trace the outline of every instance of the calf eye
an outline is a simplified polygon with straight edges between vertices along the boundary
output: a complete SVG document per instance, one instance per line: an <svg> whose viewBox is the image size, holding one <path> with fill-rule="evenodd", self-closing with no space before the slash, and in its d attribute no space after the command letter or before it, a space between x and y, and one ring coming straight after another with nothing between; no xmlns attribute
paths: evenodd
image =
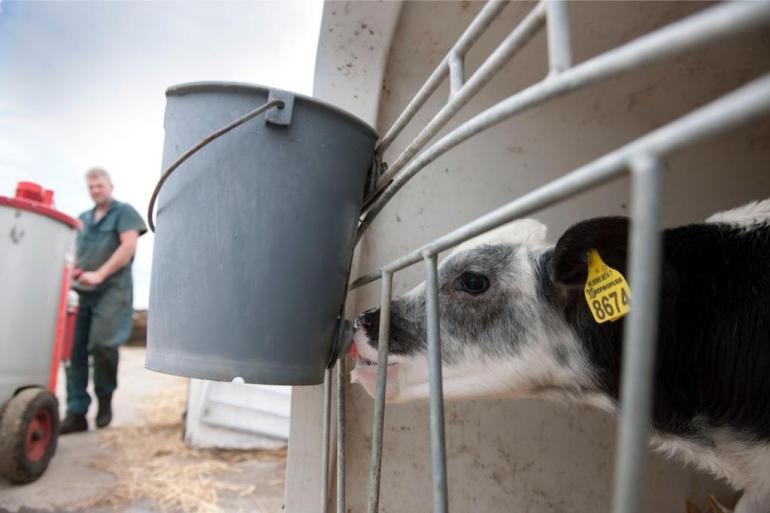
<svg viewBox="0 0 770 513"><path fill-rule="evenodd" d="M486 291L489 287L490 283L487 277L481 274L473 272L466 272L459 276L455 282L455 289L463 291L473 295L477 295Z"/></svg>

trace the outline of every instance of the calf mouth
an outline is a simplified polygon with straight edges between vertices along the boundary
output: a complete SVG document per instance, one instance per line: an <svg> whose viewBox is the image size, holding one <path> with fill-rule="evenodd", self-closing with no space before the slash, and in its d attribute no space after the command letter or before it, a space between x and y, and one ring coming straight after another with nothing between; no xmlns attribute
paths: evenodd
<svg viewBox="0 0 770 513"><path fill-rule="evenodd" d="M378 351L368 343L367 336L364 331L359 329L355 332L349 355L353 359L355 366L351 373L351 381L362 385L371 396L374 396L376 391L376 381L378 365ZM395 356L389 353L386 374L386 398L392 398L396 396L398 392L397 377L398 365L398 361L391 361Z"/></svg>

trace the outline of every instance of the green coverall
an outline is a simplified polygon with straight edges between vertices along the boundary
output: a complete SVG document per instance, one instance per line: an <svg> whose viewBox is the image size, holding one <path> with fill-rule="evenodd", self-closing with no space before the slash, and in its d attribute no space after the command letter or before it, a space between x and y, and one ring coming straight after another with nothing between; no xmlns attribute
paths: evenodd
<svg viewBox="0 0 770 513"><path fill-rule="evenodd" d="M117 386L118 347L129 338L132 324L133 300L133 288L131 268L132 261L110 276L92 291L79 291L79 311L76 324L71 360L67 372L67 414L86 414L91 401L87 389L89 370L88 355L93 356L95 394L99 398L110 396ZM82 226L77 238L77 266L84 271L95 271L108 260L120 244L119 233L135 229L141 235L147 231L143 220L136 210L128 204L113 200L107 212L100 220L94 221L95 209L88 210L79 216Z"/></svg>

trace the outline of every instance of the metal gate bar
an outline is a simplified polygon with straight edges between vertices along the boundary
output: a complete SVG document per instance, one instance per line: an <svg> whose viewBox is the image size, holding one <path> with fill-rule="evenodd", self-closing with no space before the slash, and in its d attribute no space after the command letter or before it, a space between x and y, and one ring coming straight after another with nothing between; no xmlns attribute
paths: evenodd
<svg viewBox="0 0 770 513"><path fill-rule="evenodd" d="M448 513L448 488L446 472L444 412L443 397L442 368L440 334L439 283L437 257L436 253L426 253L423 255L425 262L426 284L425 294L426 298L426 331L428 346L430 400L430 422L434 507L434 513Z"/></svg>
<svg viewBox="0 0 770 513"><path fill-rule="evenodd" d="M324 396L323 411L322 434L322 446L321 479L320 512L327 513L328 502L330 447L331 402L332 376L331 369L326 368L324 376Z"/></svg>
<svg viewBox="0 0 770 513"><path fill-rule="evenodd" d="M571 53L569 23L565 0L549 0L547 4L547 28L549 59L549 67L551 76L559 74L571 66Z"/></svg>
<svg viewBox="0 0 770 513"><path fill-rule="evenodd" d="M600 183L620 176L633 156L642 154L663 155L679 150L686 145L765 115L770 108L770 74L766 74L706 105L600 158L538 188L417 249L384 266L382 271L365 275L355 280L351 285L351 290L381 278L379 274L390 273L419 262L425 252L439 253L510 221L568 198Z"/></svg>
<svg viewBox="0 0 770 513"><path fill-rule="evenodd" d="M336 432L337 438L337 468L336 472L337 492L336 502L337 508L337 513L345 513L345 448L346 444L345 435L345 425L346 419L345 400L346 382L347 378L346 371L346 359L343 357L338 359L337 364L336 403L337 401L337 428Z"/></svg>
<svg viewBox="0 0 770 513"><path fill-rule="evenodd" d="M449 61L455 59L462 59L470 48L486 30L508 4L508 1L496 0L490 0L485 5L432 73L424 84L411 100L392 126L382 138L377 147L377 151L381 153L385 151L429 98L438 88L449 72Z"/></svg>
<svg viewBox="0 0 770 513"><path fill-rule="evenodd" d="M384 417L384 408L386 388L386 376L388 356L388 348L390 328L390 312L392 289L392 273L383 269L381 287L381 310L378 340L378 351L376 387L372 436L371 463L370 468L368 513L377 513L379 508L379 500L382 452L382 444Z"/></svg>
<svg viewBox="0 0 770 513"><path fill-rule="evenodd" d="M654 322L657 314L657 280L638 278L651 271L648 265L659 261L659 227L657 159L694 142L770 114L770 74L767 74L676 120L465 225L384 266L381 272L382 283L380 324L378 344L378 362L369 487L369 513L378 512L388 341L390 326L390 307L393 273L424 259L434 259L437 254L496 227L573 196L590 188L621 176L633 165L634 226L631 253L631 280L635 293L634 312L629 319L628 341L624 364L622 416L618 447L621 468L616 484L615 513L624 512L630 501L637 504L642 482L641 473L643 458L635 457L646 443L649 426L649 363L654 356L649 341L655 334ZM440 351L438 308L437 301L429 310L428 329L436 351ZM435 267L432 263L426 266L426 294L437 295ZM431 412L444 400L438 386L433 394L433 380L441 374L431 369ZM439 452L434 461L445 461L445 450L437 434L432 429L433 449ZM351 289L378 279L378 275L370 274L355 281ZM445 484L434 487L435 493L445 495L434 499L437 504L446 499ZM445 472L434 468L434 486L439 475L446 479ZM654 208L651 217L647 217L647 208ZM629 407L631 402L641 408ZM650 243L655 238L658 244Z"/></svg>
<svg viewBox="0 0 770 513"><path fill-rule="evenodd" d="M460 80L457 76L450 88L452 92L449 100L399 155L389 164L388 169L380 178L377 185L378 190L382 189L452 118L456 114L475 96L477 92L493 78L517 52L525 46L538 32L544 24L546 15L545 5L541 2L535 6L519 25L506 37L465 84L460 84ZM454 50L450 54L457 61L465 56L456 54ZM455 63L456 70L460 64Z"/></svg>
<svg viewBox="0 0 770 513"><path fill-rule="evenodd" d="M658 308L662 243L661 229L660 196L661 166L657 158L650 155L640 155L631 159L631 221L629 271L633 305L628 320L628 329L624 331L621 392L620 401L621 415L618 434L618 449L616 453L615 480L612 513L639 513L641 502L641 487L647 450L652 403L652 388L658 325Z"/></svg>
<svg viewBox="0 0 770 513"><path fill-rule="evenodd" d="M719 38L765 25L770 21L770 5L766 2L737 2L718 6L688 17L586 61L521 91L482 112L454 129L410 161L373 202L361 221L357 236L357 241L389 201L415 174L449 150L484 130L528 109L601 80L612 77ZM393 167L383 176L389 176L393 171Z"/></svg>

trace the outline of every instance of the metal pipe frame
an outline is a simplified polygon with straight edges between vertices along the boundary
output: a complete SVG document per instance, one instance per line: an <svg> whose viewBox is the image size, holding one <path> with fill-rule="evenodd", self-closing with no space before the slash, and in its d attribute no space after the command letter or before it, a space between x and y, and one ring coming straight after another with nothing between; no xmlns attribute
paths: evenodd
<svg viewBox="0 0 770 513"><path fill-rule="evenodd" d="M440 330L440 312L438 266L436 254L424 254L426 281L426 331L428 347L430 401L430 421L434 508L432 513L448 513L448 488L445 449L445 433Z"/></svg>
<svg viewBox="0 0 770 513"><path fill-rule="evenodd" d="M625 334L620 418L612 513L638 513L639 509L652 399L651 378L654 366L661 251L660 158L694 142L770 114L770 73L716 100L457 229L383 266L381 271L361 276L349 285L349 291L381 278L381 312L369 482L368 513L378 513L379 501L393 273L424 260L426 277L426 324L429 366L431 449L435 513L447 513L448 505L441 357L439 289L437 255L477 235L631 172L632 178L632 222L629 275L633 290L633 307ZM715 7L672 24L572 67L567 7L565 0L544 0L536 5L466 82L464 56L507 4L499 0L487 3L410 102L376 148L381 156L446 77L450 78L450 99L400 154L378 182L357 234L357 242L389 200L418 172L452 148L500 122L557 97L717 39L770 23L770 3L734 3ZM549 73L541 82L518 92L458 126L421 153L424 147L545 24L547 30ZM345 367L342 358L337 367L337 513L345 513ZM322 512L327 510L331 377L328 370L325 383Z"/></svg>
<svg viewBox="0 0 770 513"><path fill-rule="evenodd" d="M392 273L386 271L382 272L381 292L381 305L378 341L378 354L374 413L372 432L372 441L369 484L369 490L368 513L377 513L379 509L379 503L384 415L386 388L386 373L387 369L392 287Z"/></svg>
<svg viewBox="0 0 770 513"><path fill-rule="evenodd" d="M346 444L345 431L346 415L345 404L346 382L347 377L346 372L346 359L343 357L338 359L337 364L336 400L337 402L337 428L336 432L337 438L337 465L336 474L337 486L336 509L337 513L346 513L345 508L345 477L346 473L345 464L345 452Z"/></svg>
<svg viewBox="0 0 770 513"><path fill-rule="evenodd" d="M555 98L580 89L604 79L610 78L723 37L753 29L767 24L770 20L770 2L736 2L718 6L688 17L586 61L523 90L487 109L454 129L409 162L372 203L359 225L357 240L361 239L364 233L389 201L410 179L426 166L451 149L481 132L515 115Z"/></svg>
<svg viewBox="0 0 770 513"><path fill-rule="evenodd" d="M452 76L451 87L452 93L449 100L401 153L389 166L387 170L380 178L377 185L377 191L382 190L407 163L486 85L539 31L545 25L546 11L545 5L541 2L536 5L518 25L500 44L468 80L463 85L457 77ZM450 64L463 56L451 52L449 60ZM461 86L454 90L459 81Z"/></svg>
<svg viewBox="0 0 770 513"><path fill-rule="evenodd" d="M549 59L549 67L551 75L556 75L567 69L571 66L571 52L569 22L567 11L566 0L549 0L547 4L547 28Z"/></svg>
<svg viewBox="0 0 770 513"><path fill-rule="evenodd" d="M385 265L383 269L390 273L418 263L425 252L437 254L496 227L573 196L598 184L617 178L626 171L626 166L635 155L645 154L662 155L676 151L691 143L730 129L767 114L770 110L770 74L766 74L706 105L614 151L498 208L487 214ZM360 277L350 284L351 290L377 280L384 271L378 271Z"/></svg>
<svg viewBox="0 0 770 513"><path fill-rule="evenodd" d="M506 0L490 0L486 4L442 60L383 137L377 146L377 151L381 153L385 151L424 104L432 93L436 91L449 72L449 61L452 56L463 57L474 43L483 35L486 30L508 4Z"/></svg>
<svg viewBox="0 0 770 513"><path fill-rule="evenodd" d="M322 435L322 446L321 479L320 511L326 513L328 508L329 472L330 450L330 434L332 375L330 369L326 369L324 377L324 395L323 412Z"/></svg>
<svg viewBox="0 0 770 513"><path fill-rule="evenodd" d="M659 290L662 247L660 194L661 190L661 166L658 159L649 155L641 155L631 159L631 220L629 276L632 293L632 308L624 334L620 406L621 410L618 435L612 513L639 513L641 505L641 490L648 443L652 405L653 374L657 341Z"/></svg>
<svg viewBox="0 0 770 513"><path fill-rule="evenodd" d="M450 55L448 62L449 64L450 88L450 99L455 96L462 87L465 79L464 62L464 56L454 53Z"/></svg>
<svg viewBox="0 0 770 513"><path fill-rule="evenodd" d="M661 249L660 222L660 158L693 143L770 114L770 73L763 76L655 131L481 217L382 267L381 312L378 345L378 360L369 484L369 513L378 512L388 344L393 273L424 259L426 268L426 312L429 353L432 457L434 489L434 513L448 512L442 388L437 254L508 222L621 176L630 169L632 174L632 220L630 264L630 281L633 287L633 306L624 340L624 353L621 398L621 418L618 438L617 469L613 499L613 513L637 513L639 509L652 397L651 382L655 352ZM357 279L350 289L378 279L379 275L374 273Z"/></svg>

